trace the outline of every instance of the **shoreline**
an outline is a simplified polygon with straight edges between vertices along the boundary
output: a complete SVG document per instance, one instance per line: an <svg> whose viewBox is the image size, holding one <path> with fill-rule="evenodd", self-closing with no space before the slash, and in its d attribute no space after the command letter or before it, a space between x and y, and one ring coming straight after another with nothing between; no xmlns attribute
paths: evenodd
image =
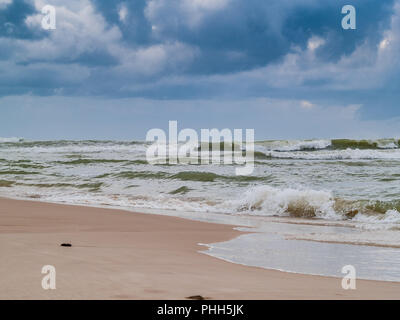
<svg viewBox="0 0 400 320"><path fill-rule="evenodd" d="M227 241L245 233L234 229L233 225L210 223L163 215L136 213L130 211L77 205L56 204L37 201L0 198L0 250L5 258L0 260L0 299L179 299L199 295L213 299L398 299L400 295L400 283L387 281L357 280L357 290L342 290L340 278L286 272L236 264L202 253L206 248L198 243L207 244ZM41 269L43 265L55 265L57 272L57 290L43 290L41 286ZM71 248L59 247L64 242L73 244Z"/></svg>

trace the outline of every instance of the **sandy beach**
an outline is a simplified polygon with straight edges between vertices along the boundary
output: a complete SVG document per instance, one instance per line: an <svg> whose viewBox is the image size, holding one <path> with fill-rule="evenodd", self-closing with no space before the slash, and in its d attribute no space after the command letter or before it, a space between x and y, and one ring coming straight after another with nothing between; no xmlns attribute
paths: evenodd
<svg viewBox="0 0 400 320"><path fill-rule="evenodd" d="M190 296L199 295L213 299L398 299L400 295L400 283L357 280L357 290L342 290L341 279L288 273L238 265L223 261L198 252L205 249L197 243L213 243L228 240L239 235L239 231L233 230L233 226L199 222L178 218L91 207L71 206L18 200L0 199L0 299L184 299ZM43 290L41 286L42 277L41 270L44 265L52 265L56 267L57 290ZM61 247L60 243L71 243L72 247Z"/></svg>

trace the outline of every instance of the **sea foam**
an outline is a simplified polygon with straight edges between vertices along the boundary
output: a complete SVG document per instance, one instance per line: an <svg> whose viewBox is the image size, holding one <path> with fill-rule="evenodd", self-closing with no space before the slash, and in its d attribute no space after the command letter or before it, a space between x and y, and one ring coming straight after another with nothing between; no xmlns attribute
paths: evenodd
<svg viewBox="0 0 400 320"><path fill-rule="evenodd" d="M258 186L247 191L241 199L229 202L237 212L244 212L252 214L269 216L273 215L284 216L309 217L330 218L336 219L341 217L334 211L334 199L332 193L327 191L320 191L309 189L297 190L299 189L285 188L282 189L269 186Z"/></svg>

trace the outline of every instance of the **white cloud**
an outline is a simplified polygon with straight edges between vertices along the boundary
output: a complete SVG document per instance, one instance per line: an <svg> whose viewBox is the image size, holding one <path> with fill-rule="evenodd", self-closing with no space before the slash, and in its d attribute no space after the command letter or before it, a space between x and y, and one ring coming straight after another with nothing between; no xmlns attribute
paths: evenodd
<svg viewBox="0 0 400 320"><path fill-rule="evenodd" d="M308 43L307 48L311 51L313 51L317 49L325 43L325 40L319 37L316 36L312 36L308 41Z"/></svg>
<svg viewBox="0 0 400 320"><path fill-rule="evenodd" d="M306 110L310 110L314 108L316 106L310 102L306 100L302 100L300 103L301 107L302 108Z"/></svg>
<svg viewBox="0 0 400 320"><path fill-rule="evenodd" d="M379 44L379 49L381 50L385 50L390 44L390 39L386 38L384 38Z"/></svg>
<svg viewBox="0 0 400 320"><path fill-rule="evenodd" d="M358 46L350 55L346 55L336 62L332 62L318 61L315 56L314 51L324 44L324 40L313 36L308 42L307 49L303 51L298 48L294 48L293 52L288 54L282 63L268 66L256 72L255 76L259 77L261 73L265 74L267 83L273 87L299 86L306 85L308 81L316 84L321 83L320 87L345 90L376 88L382 85L391 73L400 71L400 62L399 58L400 46L400 4L396 2L395 9L390 28L385 32L377 48L373 48L369 43L365 42ZM323 83L325 79L329 81L324 85Z"/></svg>
<svg viewBox="0 0 400 320"><path fill-rule="evenodd" d="M351 54L342 56L338 61L325 61L319 60L316 54L316 50L325 44L325 40L320 37L312 36L309 40L305 49L294 47L281 61L257 69L225 75L217 75L209 77L210 81L221 86L235 87L237 83L246 84L247 87L264 85L265 87L282 89L295 87L299 89L305 87L332 90L363 90L380 88L393 76L400 73L400 2L396 2L390 26L384 33L378 46L374 47L366 41L358 46Z"/></svg>
<svg viewBox="0 0 400 320"><path fill-rule="evenodd" d="M108 51L109 46L118 43L122 36L120 30L115 26L109 27L102 16L96 12L92 4L89 0L80 0L82 1L70 0L68 7L62 5L62 1L53 1L52 4L56 7L57 23L57 29L48 32L48 37L41 40L34 40L20 41L21 44L25 45L25 50L20 54L27 60L53 60L63 58L72 58L77 57L81 54L95 50L103 50ZM36 14L27 17L26 24L31 28L41 28L42 14ZM39 13L45 2L41 0L35 0L35 6Z"/></svg>
<svg viewBox="0 0 400 320"><path fill-rule="evenodd" d="M145 76L151 76L166 71L177 71L182 70L197 56L197 49L179 42L174 42L172 43L167 43L154 45L133 50L122 47L114 47L112 50L113 54L119 56L121 59L121 65L115 68L114 71L120 73L132 73L132 77Z"/></svg>
<svg viewBox="0 0 400 320"><path fill-rule="evenodd" d="M13 59L18 62L28 62L35 65L35 61L53 63L54 61L71 60L78 58L82 55L99 52L104 52L115 58L120 63L115 67L110 67L109 71L112 76L120 75L126 79L137 79L141 76L151 76L168 71L181 71L193 60L197 53L197 49L179 42L169 42L140 47L130 47L123 43L121 30L115 25L109 25L102 15L96 10L90 0L70 0L67 8L61 0L53 0L50 4L56 7L57 23L57 29L48 31L48 37L38 40L13 40L13 45L17 49ZM25 22L27 26L33 29L40 29L43 15L39 13L27 17ZM126 20L129 14L124 3L120 8L119 15L122 20ZM35 0L34 3L38 13L47 2L43 0Z"/></svg>
<svg viewBox="0 0 400 320"><path fill-rule="evenodd" d="M231 0L177 0L173 1L169 0L149 0L146 7L145 12L146 16L151 23L156 26L166 23L166 24L180 22L185 26L190 28L194 28L200 25L205 17L210 14L226 8ZM173 12L175 18L165 20L165 14L169 12Z"/></svg>
<svg viewBox="0 0 400 320"><path fill-rule="evenodd" d="M129 13L128 9L125 4L122 4L119 9L118 12L119 17L120 21L125 23L127 22L127 18Z"/></svg>
<svg viewBox="0 0 400 320"><path fill-rule="evenodd" d="M228 4L229 0L183 0L183 5L194 9L215 10L219 10L224 8Z"/></svg>
<svg viewBox="0 0 400 320"><path fill-rule="evenodd" d="M0 0L0 9L4 9L5 8L13 2L13 0Z"/></svg>

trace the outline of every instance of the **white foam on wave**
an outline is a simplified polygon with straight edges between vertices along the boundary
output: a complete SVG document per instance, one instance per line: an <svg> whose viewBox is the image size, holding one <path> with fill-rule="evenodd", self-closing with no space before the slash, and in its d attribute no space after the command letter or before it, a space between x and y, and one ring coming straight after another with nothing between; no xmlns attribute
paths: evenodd
<svg viewBox="0 0 400 320"><path fill-rule="evenodd" d="M266 153L273 158L282 159L316 160L377 160L381 159L386 160L400 160L400 149L392 149L376 150L368 149L364 150L356 149L351 149L349 148L344 150L324 150L312 152L304 152L300 151L294 152L285 152L285 153L273 151Z"/></svg>
<svg viewBox="0 0 400 320"><path fill-rule="evenodd" d="M343 214L335 211L335 199L331 191L326 191L309 189L279 188L268 186L252 187L243 193L236 195L236 199L222 200L206 198L178 196L163 194L153 194L139 195L106 193L87 193L80 191L65 189L48 189L44 190L29 187L7 188L1 192L3 196L15 197L18 193L21 198L29 198L34 195L40 195L40 200L60 203L131 208L159 210L175 210L179 212L218 213L238 215L294 217L307 218L315 218L344 223L350 223L357 228L365 230L387 230L400 228L400 213L395 210L389 210L384 214L369 214L361 212L350 220Z"/></svg>
<svg viewBox="0 0 400 320"><path fill-rule="evenodd" d="M321 191L309 189L276 188L268 186L260 186L248 190L241 199L232 201L226 201L225 206L230 207L233 212L258 216L292 216L304 218L317 218L332 221L338 221L350 223L358 229L367 230L398 230L400 227L400 213L395 210L389 210L384 214L368 214L362 211L350 220L342 213L335 211L335 200L332 193L328 191Z"/></svg>
<svg viewBox="0 0 400 320"><path fill-rule="evenodd" d="M0 143L13 143L22 142L23 140L23 138L13 137L5 138L7 137L0 137Z"/></svg>
<svg viewBox="0 0 400 320"><path fill-rule="evenodd" d="M316 150L325 149L331 145L331 140L279 140L275 141L262 142L258 144L263 147L269 151L277 151L284 152L291 151L312 150Z"/></svg>
<svg viewBox="0 0 400 320"><path fill-rule="evenodd" d="M400 223L400 213L396 210L389 210L384 214L367 215L362 213L357 214L352 220L357 222L357 227L368 230L380 230L391 229L395 227Z"/></svg>
<svg viewBox="0 0 400 320"><path fill-rule="evenodd" d="M311 150L315 150L324 149L330 146L332 141L328 140L313 140L311 141L292 141L289 145L280 147L274 150L279 151L292 151Z"/></svg>
<svg viewBox="0 0 400 320"><path fill-rule="evenodd" d="M343 221L348 218L342 214L335 211L335 200L332 192L308 189L276 188L269 186L260 186L249 189L240 200L226 201L225 206L229 206L237 213L243 213L261 216L283 216L312 217L329 220ZM400 213L395 210L389 210L384 214L368 214L361 212L352 218L350 222L355 222L356 227L367 230L386 230L400 227Z"/></svg>
<svg viewBox="0 0 400 320"><path fill-rule="evenodd" d="M39 196L43 199L65 202L115 205L135 208L168 209L193 212L240 213L263 216L284 216L313 217L329 220L339 220L348 219L345 215L353 209L341 211L335 204L334 192L328 191L292 187L295 183L300 185L310 177L310 170L320 170L321 176L313 188L325 188L336 191L342 199L368 199L368 192L361 193L353 185L353 176L349 176L355 169L346 167L337 177L335 172L325 179L327 171L333 169L325 164L310 167L307 162L299 161L299 168L295 172L304 170L304 178L292 175L285 161L275 161L283 166L269 167L270 161L266 161L266 167L256 167L257 174L268 179L252 181L253 185L270 182L282 187L263 186L251 187L246 191L248 184L226 179L203 183L196 181L174 181L174 187L169 185L173 182L137 177L132 181L113 174L122 171L137 171L137 164L94 163L85 166L73 163L74 159L112 159L125 160L138 159L145 154L146 145L113 142L65 141L52 143L25 143L0 146L0 158L10 160L20 160L27 159L44 167L36 177L28 176L28 179L40 179L35 181L30 180L25 186L20 185L24 176L18 175L19 181L8 188L1 188L1 194ZM256 147L264 151L272 144L279 144L280 151L268 151L272 156L278 158L308 159L312 160L353 159L400 159L400 149L354 149L336 150L324 149L330 144L330 140L317 140L305 141L300 140L281 142L263 142ZM380 228L391 228L393 224L400 226L400 214L396 211L389 211L385 214L370 215L359 213L352 221L367 229L376 224ZM46 183L87 184L89 179L104 183L98 193L86 192L72 188L39 188L32 185ZM397 173L397 162L385 171L376 170L370 172L372 179L367 181L375 181L377 176L389 177ZM156 173L160 170L171 175L181 172L179 166L170 166L161 168L153 167L139 168ZM398 190L386 189L387 181L380 184L372 184L364 187L376 193L389 191L395 195ZM167 186L168 191L182 186L181 183L191 190L189 194L181 195L169 195L159 186ZM232 168L225 166L211 166L205 169L219 176L229 175ZM21 138L0 138L0 142L20 142ZM3 176L5 180L17 181L13 174ZM325 184L331 180L340 180L340 184ZM389 187L397 186L394 178ZM8 166L8 162L3 162L4 169ZM137 190L129 187L134 184ZM105 173L109 175L98 179ZM380 168L382 164L377 164L376 168ZM291 149L303 151L286 151ZM345 180L346 184L342 183L340 179ZM341 194L340 189L346 190ZM355 182L361 183L362 179Z"/></svg>
<svg viewBox="0 0 400 320"><path fill-rule="evenodd" d="M241 199L227 202L226 204L231 205L236 212L243 212L256 215L272 216L273 215L286 216L293 215L302 217L311 216L327 219L341 219L334 209L334 199L332 193L327 191L320 191L308 189L298 189L286 188L282 189L269 186L258 186L247 191Z"/></svg>
<svg viewBox="0 0 400 320"><path fill-rule="evenodd" d="M293 151L312 151L323 150L328 148L335 144L333 140L327 139L316 139L312 140L276 140L255 142L258 145L265 149L263 150L270 151L286 152ZM363 143L368 142L372 149L378 148L379 149L399 149L398 139L380 139L376 140L343 140L348 143L354 142L354 147L348 146L352 149L357 146L357 142L361 142Z"/></svg>
<svg viewBox="0 0 400 320"><path fill-rule="evenodd" d="M392 139L379 139L375 141L371 141L376 143L378 148L383 149L396 149L400 147L399 144L399 138L394 138Z"/></svg>
<svg viewBox="0 0 400 320"><path fill-rule="evenodd" d="M385 149L397 149L399 147L396 143L392 142L386 143L382 143L378 142L378 148Z"/></svg>
<svg viewBox="0 0 400 320"><path fill-rule="evenodd" d="M10 152L17 152L27 154L64 154L68 153L93 154L102 154L106 153L115 154L136 154L145 155L146 147L145 145L133 145L103 144L98 143L91 145L83 143L79 144L50 145L48 146L43 145L33 146L25 146L22 148L16 145L8 148L7 151Z"/></svg>

